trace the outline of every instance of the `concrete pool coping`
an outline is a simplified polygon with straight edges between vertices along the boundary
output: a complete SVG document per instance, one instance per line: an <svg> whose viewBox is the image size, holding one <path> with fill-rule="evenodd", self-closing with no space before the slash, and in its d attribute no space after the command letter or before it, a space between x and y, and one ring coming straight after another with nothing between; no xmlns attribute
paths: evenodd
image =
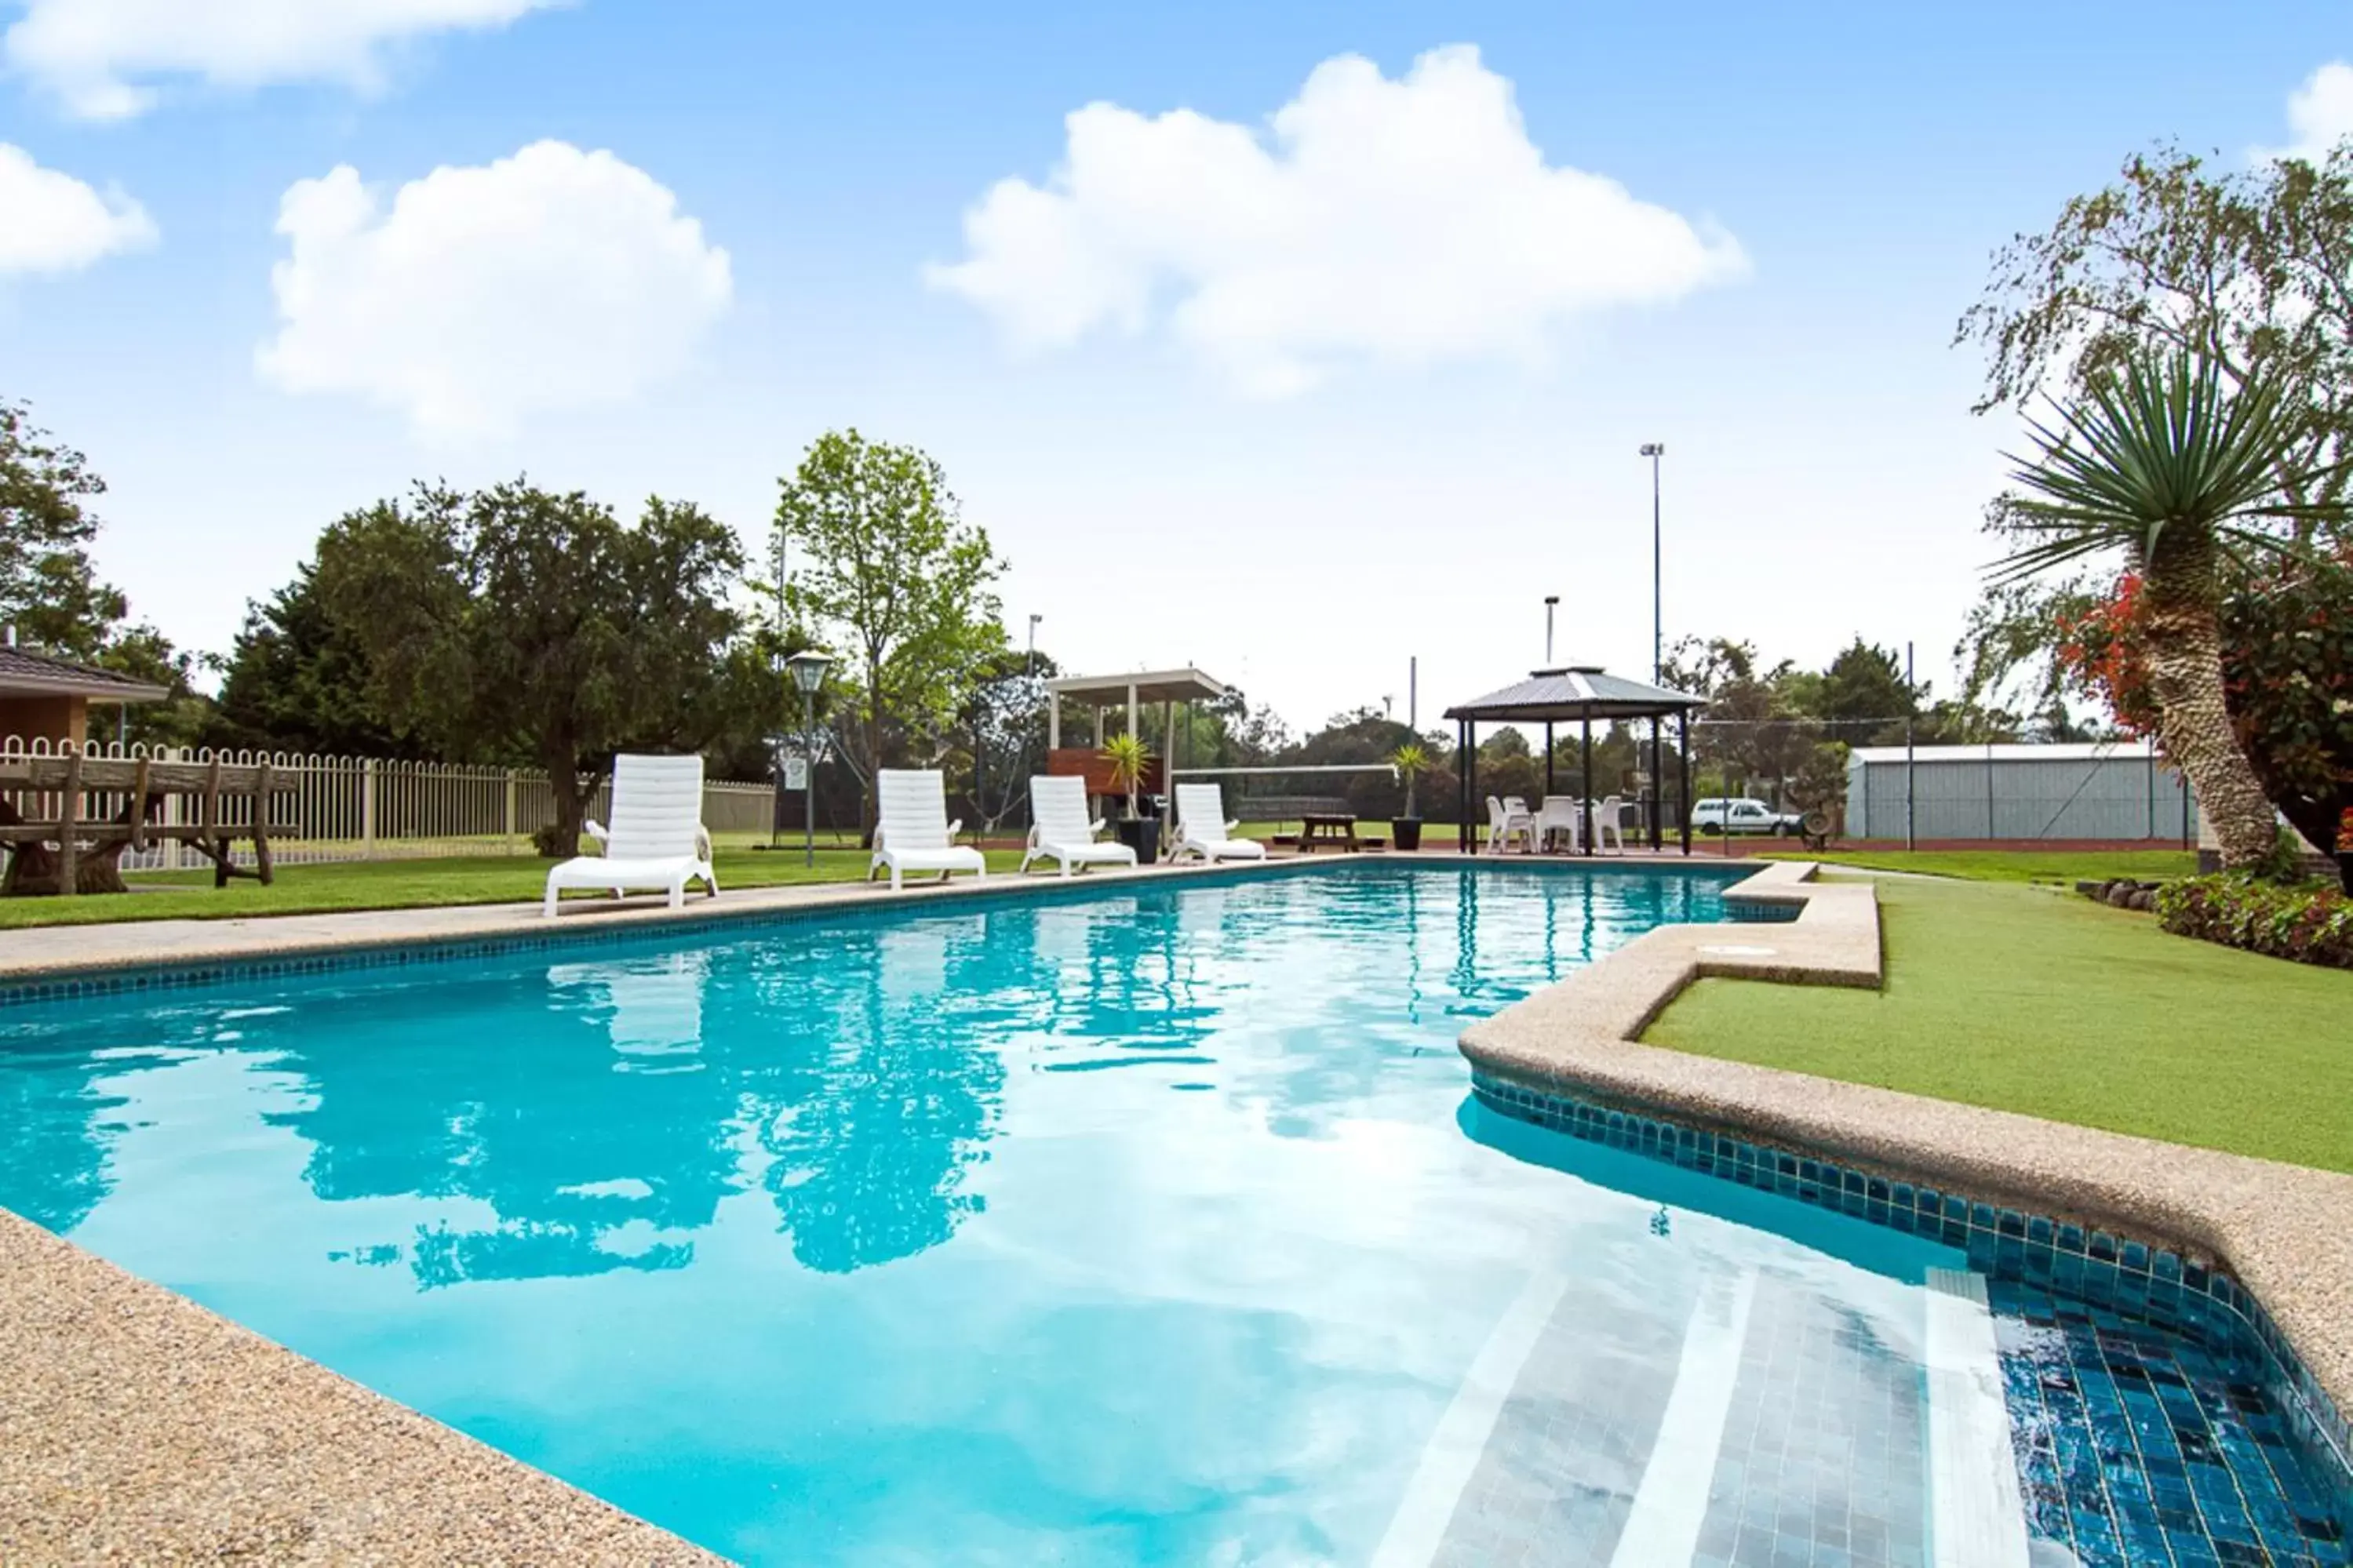
<svg viewBox="0 0 2353 1568"><path fill-rule="evenodd" d="M1877 988L1883 958L1875 894L1869 881L1819 882L1812 863L1777 862L1726 891L1733 900L1797 906L1798 919L1786 924L1658 927L1584 970L1465 1029L1460 1047L1477 1069L1525 1087L1647 1111L1703 1131L1729 1132L1811 1156L1838 1159L1872 1173L2153 1242L2228 1271L2261 1303L2341 1421L2353 1408L2353 1176L2142 1138L1644 1045L1641 1033L1694 980L1718 976Z"/></svg>
<svg viewBox="0 0 2353 1568"><path fill-rule="evenodd" d="M708 1552L344 1378L2 1210L0 1216L0 1561L37 1563L93 1560L450 1561L716 1563ZM2340 1411L2353 1388L2353 1179L1643 1047L1640 1030L1703 973L1875 987L1882 973L1876 901L1868 883L1815 883L1810 864L1779 862L1726 889L1733 901L1797 909L1794 922L1663 927L1466 1032L1462 1048L1478 1067L1532 1086L1579 1089L1939 1179L1975 1194L2067 1209L2212 1255L2259 1296ZM0 985L407 946L638 929L804 910L862 910L1207 876L1248 877L1362 862L1338 856L1060 879L997 877L902 894L836 884L741 892L673 911L638 900L544 921L527 905L58 928L6 933ZM1709 859L1632 854L1575 864L1707 868ZM1443 852L1380 858L1406 863L1526 862Z"/></svg>

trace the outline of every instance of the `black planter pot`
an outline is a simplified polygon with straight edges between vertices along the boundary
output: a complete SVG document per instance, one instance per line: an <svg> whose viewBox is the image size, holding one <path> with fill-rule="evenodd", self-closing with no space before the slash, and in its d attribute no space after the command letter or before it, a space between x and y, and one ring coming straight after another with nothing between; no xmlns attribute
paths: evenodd
<svg viewBox="0 0 2353 1568"><path fill-rule="evenodd" d="M1420 818L1398 818L1390 821L1394 846L1399 851L1417 851L1419 846L1423 823Z"/></svg>
<svg viewBox="0 0 2353 1568"><path fill-rule="evenodd" d="M1158 856L1160 824L1155 818L1139 816L1116 820L1113 825L1118 841L1135 851L1139 864L1148 865L1155 863Z"/></svg>

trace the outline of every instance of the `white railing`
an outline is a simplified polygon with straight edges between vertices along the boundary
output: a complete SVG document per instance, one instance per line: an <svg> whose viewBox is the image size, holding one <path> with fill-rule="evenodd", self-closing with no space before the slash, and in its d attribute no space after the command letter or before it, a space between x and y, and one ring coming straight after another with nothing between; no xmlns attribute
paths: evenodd
<svg viewBox="0 0 2353 1568"><path fill-rule="evenodd" d="M495 766L252 751L176 748L93 742L82 750L90 757L237 763L269 763L279 795L276 816L291 821L293 832L271 834L272 859L279 864L530 853L533 835L554 817L553 790L543 772ZM770 826L771 784L712 780L704 785L703 820L713 835L764 832ZM175 869L201 863L195 852L173 841L123 855L121 865L127 869ZM0 737L0 760L68 754L72 743L11 736ZM600 784L588 804L587 816L600 818L609 806L609 785ZM182 802L166 795L163 821L179 826ZM240 859L250 859L250 845L237 847Z"/></svg>

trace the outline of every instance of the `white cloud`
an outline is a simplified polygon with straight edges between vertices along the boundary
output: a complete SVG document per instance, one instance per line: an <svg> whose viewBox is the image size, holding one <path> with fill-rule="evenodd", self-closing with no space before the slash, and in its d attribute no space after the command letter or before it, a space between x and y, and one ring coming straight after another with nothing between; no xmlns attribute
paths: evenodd
<svg viewBox="0 0 2353 1568"><path fill-rule="evenodd" d="M102 193L68 174L41 166L23 149L0 142L0 275L68 271L86 267L109 255L154 243L156 227L138 203L112 189Z"/></svg>
<svg viewBox="0 0 2353 1568"><path fill-rule="evenodd" d="M1479 356L1535 357L1558 322L1609 307L1662 301L1744 273L1747 263L1734 238L1634 197L1610 178L1547 163L1528 137L1507 79L1483 68L1474 47L1454 46L1428 52L1398 81L1356 55L1325 60L1272 120L1269 134L1182 110L1150 118L1110 103L1093 103L1068 116L1066 158L1042 188L1015 177L999 182L965 216L965 259L926 270L932 285L968 298L997 319L1018 349L1063 346L1099 328L1143 332L1164 312L1173 331L1254 395L1281 395L1308 386L1336 362L1357 356L1408 363Z"/></svg>
<svg viewBox="0 0 2353 1568"><path fill-rule="evenodd" d="M348 164L288 189L276 230L290 241L290 255L272 268L281 330L257 355L261 374L288 391L356 394L403 411L421 432L443 436L508 434L527 412L623 400L685 367L699 339L732 302L731 261L659 183L613 155L548 140L484 167L443 167L397 190L387 207Z"/></svg>
<svg viewBox="0 0 2353 1568"><path fill-rule="evenodd" d="M7 29L4 45L8 65L47 84L78 113L92 118L121 118L142 112L154 102L148 79L189 76L239 89L297 80L332 80L367 89L379 83L385 49L437 31L501 26L526 14L566 0L27 0L25 16Z"/></svg>
<svg viewBox="0 0 2353 1568"><path fill-rule="evenodd" d="M2321 67L2288 97L2287 118L2294 142L2283 148L2257 149L2256 161L2295 158L2319 163L2344 139L2353 135L2353 65L2332 61Z"/></svg>

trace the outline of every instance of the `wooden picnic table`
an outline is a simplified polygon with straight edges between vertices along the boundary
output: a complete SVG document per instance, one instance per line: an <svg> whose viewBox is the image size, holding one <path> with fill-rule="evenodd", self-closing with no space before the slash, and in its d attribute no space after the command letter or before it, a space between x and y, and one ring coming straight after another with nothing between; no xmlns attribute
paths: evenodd
<svg viewBox="0 0 2353 1568"><path fill-rule="evenodd" d="M161 762L146 758L98 758L74 752L54 756L0 756L0 848L9 858L0 880L0 896L128 891L119 869L122 854L164 841L187 844L214 864L216 888L234 877L251 877L266 884L274 879L269 837L294 831L294 824L275 815L280 801L294 796L293 781L276 776L269 763ZM162 823L164 801L179 796L194 821ZM233 847L240 838L253 843L255 866L251 870L234 864Z"/></svg>
<svg viewBox="0 0 2353 1568"><path fill-rule="evenodd" d="M1356 852L1361 847L1356 832L1356 817L1352 814L1308 814L1303 816L1298 847L1301 854L1311 853L1319 839L1340 844L1350 853Z"/></svg>

